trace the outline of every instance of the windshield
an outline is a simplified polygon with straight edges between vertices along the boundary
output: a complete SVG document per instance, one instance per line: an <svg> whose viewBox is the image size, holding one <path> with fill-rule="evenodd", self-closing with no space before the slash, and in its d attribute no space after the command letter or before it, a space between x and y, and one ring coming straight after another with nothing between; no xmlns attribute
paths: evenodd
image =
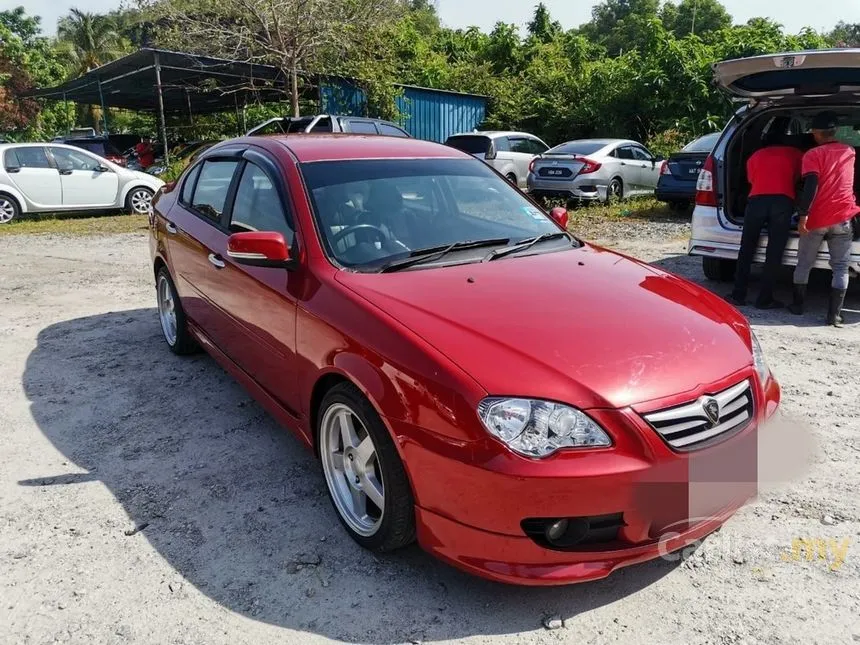
<svg viewBox="0 0 860 645"><path fill-rule="evenodd" d="M445 144L468 154L487 154L490 144L490 139L485 136L456 136L454 137L449 137Z"/></svg>
<svg viewBox="0 0 860 645"><path fill-rule="evenodd" d="M560 155L589 155L594 153L608 145L604 142L573 141L561 144L549 150L545 154L551 155L555 154Z"/></svg>
<svg viewBox="0 0 860 645"><path fill-rule="evenodd" d="M701 137L686 145L682 150L682 152L703 153L710 153L713 149L719 139L720 133L712 133Z"/></svg>
<svg viewBox="0 0 860 645"><path fill-rule="evenodd" d="M312 199L314 211L328 253L341 265L363 271L375 271L395 260L414 256L415 252L471 242L494 241L497 248L548 233L560 233L558 226L507 182L480 161L472 159L385 159L318 162L301 164L301 171ZM478 261L494 248L490 242L488 247L457 254L469 256L463 261ZM570 248L571 240L567 238L557 244L541 245L540 250Z"/></svg>

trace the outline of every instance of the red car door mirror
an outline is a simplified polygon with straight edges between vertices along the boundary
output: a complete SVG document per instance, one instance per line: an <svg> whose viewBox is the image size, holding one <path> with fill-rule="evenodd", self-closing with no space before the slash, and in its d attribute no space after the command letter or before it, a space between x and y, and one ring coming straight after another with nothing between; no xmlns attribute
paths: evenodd
<svg viewBox="0 0 860 645"><path fill-rule="evenodd" d="M278 232L258 232L241 232L230 235L228 239L228 256L239 264L264 267L279 267L284 268L290 265L291 261L289 249L282 233Z"/></svg>
<svg viewBox="0 0 860 645"><path fill-rule="evenodd" d="M554 207L550 212L550 217L563 228L566 230L568 225L569 218L567 209L563 207Z"/></svg>

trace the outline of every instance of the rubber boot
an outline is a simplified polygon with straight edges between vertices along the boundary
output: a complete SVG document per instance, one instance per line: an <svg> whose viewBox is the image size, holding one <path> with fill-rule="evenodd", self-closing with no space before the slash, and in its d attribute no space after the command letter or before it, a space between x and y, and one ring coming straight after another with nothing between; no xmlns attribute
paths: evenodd
<svg viewBox="0 0 860 645"><path fill-rule="evenodd" d="M841 313L846 293L847 290L831 289L827 318L826 320L827 324L837 327L842 327L843 321Z"/></svg>
<svg viewBox="0 0 860 645"><path fill-rule="evenodd" d="M793 302L788 308L791 313L795 315L803 315L804 311L804 306L806 295L807 285L803 284L793 284Z"/></svg>

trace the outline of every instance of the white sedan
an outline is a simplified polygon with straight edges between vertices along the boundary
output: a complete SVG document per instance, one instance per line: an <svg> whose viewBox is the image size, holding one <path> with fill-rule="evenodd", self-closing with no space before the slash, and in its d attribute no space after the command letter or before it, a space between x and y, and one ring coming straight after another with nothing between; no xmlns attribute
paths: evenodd
<svg viewBox="0 0 860 645"><path fill-rule="evenodd" d="M0 144L0 223L6 223L23 213L58 212L121 209L133 214L149 214L152 197L165 184L161 180L145 173L127 169L82 149L62 144Z"/></svg>

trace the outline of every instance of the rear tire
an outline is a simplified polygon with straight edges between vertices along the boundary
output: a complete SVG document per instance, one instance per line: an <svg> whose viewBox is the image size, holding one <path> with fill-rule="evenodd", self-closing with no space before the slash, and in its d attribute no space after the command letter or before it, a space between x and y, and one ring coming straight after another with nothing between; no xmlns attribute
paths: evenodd
<svg viewBox="0 0 860 645"><path fill-rule="evenodd" d="M506 176L507 180L514 186L518 186L518 181L516 175L513 173L508 173Z"/></svg>
<svg viewBox="0 0 860 645"><path fill-rule="evenodd" d="M728 282L734 279L737 264L737 260L730 260L722 258L708 257L703 257L702 260L703 271L707 279L720 282Z"/></svg>
<svg viewBox="0 0 860 645"><path fill-rule="evenodd" d="M20 207L17 201L11 196L4 194L0 194L0 224L7 224L20 215Z"/></svg>
<svg viewBox="0 0 860 645"><path fill-rule="evenodd" d="M391 436L371 404L352 383L344 382L333 387L325 395L320 405L316 430L322 468L330 498L338 518L353 540L366 549L377 552L392 551L411 544L415 539L414 497L404 467Z"/></svg>
<svg viewBox="0 0 860 645"><path fill-rule="evenodd" d="M623 183L620 178L616 177L611 180L607 188L606 204L608 204L625 199L624 198L624 192Z"/></svg>
<svg viewBox="0 0 860 645"><path fill-rule="evenodd" d="M165 341L172 352L178 355L186 355L195 353L199 350L199 346L189 331L186 317L172 279L166 267L162 266L157 273L156 282L158 315Z"/></svg>

